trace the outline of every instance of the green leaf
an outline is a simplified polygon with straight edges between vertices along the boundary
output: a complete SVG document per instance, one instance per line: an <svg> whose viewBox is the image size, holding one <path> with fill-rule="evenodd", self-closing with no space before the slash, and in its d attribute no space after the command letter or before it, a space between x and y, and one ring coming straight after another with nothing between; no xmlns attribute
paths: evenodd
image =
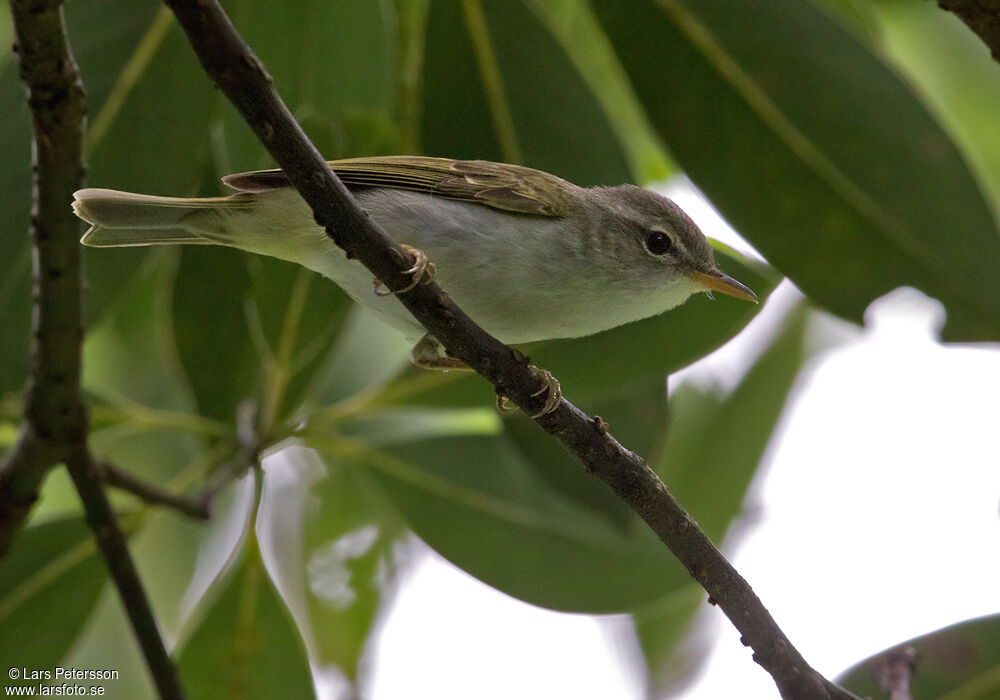
<svg viewBox="0 0 1000 700"><path fill-rule="evenodd" d="M684 384L671 395L669 428L665 448L655 467L670 489L713 541L719 544L741 513L748 489L769 444L799 371L807 355L804 345L808 316L803 304L789 312L780 332L728 398ZM633 614L655 695L664 695L695 673L706 656L703 635L682 646L703 594L689 582L688 586Z"/></svg>
<svg viewBox="0 0 1000 700"><path fill-rule="evenodd" d="M193 407L193 397L186 391L185 377L176 355L169 320L171 287L177 264L177 256L161 249L158 255L149 256L126 286L120 299L110 307L100 322L90 329L86 337L83 357L84 365L84 385L88 390L111 403L118 403L127 410L134 402L150 407L173 411L190 411Z"/></svg>
<svg viewBox="0 0 1000 700"><path fill-rule="evenodd" d="M876 699L889 697L879 686L878 673L885 665L887 655L902 648L911 647L916 651L916 670L911 680L910 689L914 698L935 698L953 700L991 700L1000 694L1000 615L993 615L955 624L907 641L857 664L839 676L837 682L859 695Z"/></svg>
<svg viewBox="0 0 1000 700"><path fill-rule="evenodd" d="M267 67L276 88L319 150L329 159L398 151L399 131L389 119L395 102L397 56L395 11L392 3L339 0L276 3L256 0L241 2L232 9L233 22ZM240 116L222 95L217 96L212 125L215 175L274 166L271 159Z"/></svg>
<svg viewBox="0 0 1000 700"><path fill-rule="evenodd" d="M312 395L319 406L327 406L338 402L355 400L355 396L364 392L377 390L410 365L407 358L411 344L397 331L386 325L371 311L356 303L351 308L332 348L315 378Z"/></svg>
<svg viewBox="0 0 1000 700"><path fill-rule="evenodd" d="M629 180L629 168L620 144L601 105L575 65L545 25L519 0L469 0L460 3L448 0L431 4L425 43L423 107L423 151L434 155L515 162L552 172L581 185L618 184Z"/></svg>
<svg viewBox="0 0 1000 700"><path fill-rule="evenodd" d="M221 593L181 651L178 662L182 683L191 698L239 697L248 699L281 697L310 698L315 697L310 668L301 637L265 570L255 548L223 584Z"/></svg>
<svg viewBox="0 0 1000 700"><path fill-rule="evenodd" d="M1000 204L1000 140L995 138L995 117L1000 111L1000 72L980 38L953 15L932 4L894 2L871 2L867 6L879 22L879 48L887 52L908 79L933 108L961 146L989 191L994 209Z"/></svg>
<svg viewBox="0 0 1000 700"><path fill-rule="evenodd" d="M246 540L253 503L253 480L248 477L236 481L215 496L211 505L212 516L209 522L198 521L164 508L147 511L141 527L129 538L129 548L157 620L158 625L168 645L179 638L182 630L206 593L210 592L215 581L237 557Z"/></svg>
<svg viewBox="0 0 1000 700"><path fill-rule="evenodd" d="M992 216L958 149L903 83L838 24L802 0L781 0L764 4L749 1L711 0L691 4L682 0L595 1L594 6L654 123L685 170L734 226L817 303L846 318L859 321L870 301L901 285L913 286L942 301L949 311L944 336L952 341L1000 339L1000 295L990 294L1000 265L1000 242Z"/></svg>
<svg viewBox="0 0 1000 700"><path fill-rule="evenodd" d="M239 402L252 397L274 402L279 417L299 404L308 388L308 380L319 367L351 303L336 285L301 267L271 258L250 255L229 249L203 246L184 249L174 285L174 332L178 349L202 414L231 422Z"/></svg>
<svg viewBox="0 0 1000 700"><path fill-rule="evenodd" d="M332 459L324 463L311 451L290 448L270 463L264 483L263 508L258 527L268 567L284 601L288 605L308 646L313 664L323 667L334 663L346 677L356 682L362 653L371 636L376 617L385 595L395 585L395 548L406 530L377 487L366 473ZM281 467L281 474L272 472Z"/></svg>
<svg viewBox="0 0 1000 700"><path fill-rule="evenodd" d="M173 489L172 479L183 478L185 488L201 478L208 466L199 456L206 450L207 438L227 437L232 431L223 424L192 413L194 403L176 352L170 325L170 300L177 263L175 251L161 250L146 258L119 298L87 336L84 357L84 382L88 393L93 400L91 445L97 454L149 483ZM134 503L120 492L112 491L114 499Z"/></svg>
<svg viewBox="0 0 1000 700"><path fill-rule="evenodd" d="M607 516L582 507L538 476L503 436L468 436L412 442L381 452L336 438L315 446L345 462L367 467L417 534L435 550L477 578L517 598L549 608L583 612L619 612L655 598L674 588L688 576L647 528L610 526Z"/></svg>
<svg viewBox="0 0 1000 700"><path fill-rule="evenodd" d="M639 184L665 180L676 171L676 166L669 162L659 138L650 124L612 47L588 4L577 0L525 0L525 5L547 28L576 68L600 105L629 160L633 181Z"/></svg>
<svg viewBox="0 0 1000 700"><path fill-rule="evenodd" d="M566 394L569 398L598 399L602 397L627 394L636 387L663 377L707 355L733 337L754 318L779 280L772 270L731 251L718 249L715 256L721 268L754 289L762 303L758 305L720 295L713 301L703 294L696 295L679 307L661 315L616 328L585 338L541 342L522 348L534 363L551 371L559 379Z"/></svg>
<svg viewBox="0 0 1000 700"><path fill-rule="evenodd" d="M252 479L246 479L220 493L213 503L213 520L207 524L194 524L177 514L161 511L130 540L129 546L138 567L141 580L149 595L159 627L169 650L178 638L178 626L186 622L195 606L209 588L215 600L219 591L211 585L217 578L223 563L230 564L235 545L244 543L253 497ZM63 666L82 668L114 668L120 672L120 678L103 682L108 697L141 700L158 697L140 648L114 586L106 585L85 627L76 638L72 649L63 660ZM196 557L197 568L193 580L190 568ZM198 543L194 542L193 530L197 530ZM185 580L191 582L182 590Z"/></svg>
<svg viewBox="0 0 1000 700"><path fill-rule="evenodd" d="M0 657L9 668L51 669L60 663L79 633L94 605L105 578L103 564L96 555L90 532L80 517L69 517L27 528L15 540L0 569ZM3 673L4 683L8 682L7 674Z"/></svg>
<svg viewBox="0 0 1000 700"><path fill-rule="evenodd" d="M117 591L111 584L105 585L84 628L75 639L71 649L62 662L62 666L70 668L112 668L119 672L119 678L100 681L94 684L104 688L107 697L135 700L153 700L158 697L140 648ZM57 685L61 682L53 680L48 683Z"/></svg>

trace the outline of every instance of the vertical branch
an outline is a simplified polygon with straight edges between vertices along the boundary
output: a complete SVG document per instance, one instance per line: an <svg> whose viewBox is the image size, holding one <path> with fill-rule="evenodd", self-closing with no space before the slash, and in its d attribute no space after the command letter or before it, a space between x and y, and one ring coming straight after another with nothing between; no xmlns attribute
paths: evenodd
<svg viewBox="0 0 1000 700"><path fill-rule="evenodd" d="M60 446L86 439L87 422L79 392L82 324L79 246L75 240L78 224L68 205L83 179L83 146L86 105L82 84L74 61L65 43L60 3L49 0L11 0L22 81L28 86L28 101L33 120L33 195L30 233L33 244L33 307L30 349L31 373L26 394L25 421L19 440L0 466L0 556L4 553L38 496L38 489L47 471L62 459Z"/></svg>
<svg viewBox="0 0 1000 700"><path fill-rule="evenodd" d="M147 598L87 446L88 420L80 387L83 326L79 224L70 207L73 192L81 187L84 175L83 152L87 106L81 79L67 42L61 0L10 0L22 81L27 85L33 132L33 177L30 233L33 245L33 308L30 347L30 376L26 393L25 422L19 439L0 466L0 556L4 553L27 517L47 470L64 461L83 503L87 520L110 571L161 697L183 698L176 670L168 655Z"/></svg>

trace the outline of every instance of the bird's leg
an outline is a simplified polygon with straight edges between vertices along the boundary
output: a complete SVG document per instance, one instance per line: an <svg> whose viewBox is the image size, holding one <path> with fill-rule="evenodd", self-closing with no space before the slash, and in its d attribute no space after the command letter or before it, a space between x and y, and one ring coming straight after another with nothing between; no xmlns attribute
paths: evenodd
<svg viewBox="0 0 1000 700"><path fill-rule="evenodd" d="M531 396L539 396L547 392L546 400L541 410L530 417L534 419L552 412L558 407L562 399L561 387L559 382L548 370L529 364L530 371L544 383L542 387ZM503 413L511 413L517 410L517 406L513 404L507 396L497 395L497 409Z"/></svg>
<svg viewBox="0 0 1000 700"><path fill-rule="evenodd" d="M413 265L403 273L412 275L412 281L410 285L395 292L399 294L408 292L423 280L423 284L428 284L434 279L436 272L436 267L423 251L405 244L399 244L402 250L413 257ZM377 296L388 296L394 293L390 290L385 288L376 276L373 280L374 292Z"/></svg>
<svg viewBox="0 0 1000 700"><path fill-rule="evenodd" d="M452 370L471 371L470 367L459 359L447 355L445 349L435 337L428 333L419 340L411 350L410 357L413 364L421 368L447 371ZM531 396L539 396L547 392L546 400L541 410L531 418L537 418L553 411L557 408L562 398L561 387L557 379L547 370L529 364L530 371L542 380L544 386ZM497 409L504 413L514 412L518 408L506 396L497 395Z"/></svg>
<svg viewBox="0 0 1000 700"><path fill-rule="evenodd" d="M435 337L428 333L421 338L411 350L410 357L413 364L424 369L445 370L464 370L471 371L470 367L461 360L447 355L442 345Z"/></svg>

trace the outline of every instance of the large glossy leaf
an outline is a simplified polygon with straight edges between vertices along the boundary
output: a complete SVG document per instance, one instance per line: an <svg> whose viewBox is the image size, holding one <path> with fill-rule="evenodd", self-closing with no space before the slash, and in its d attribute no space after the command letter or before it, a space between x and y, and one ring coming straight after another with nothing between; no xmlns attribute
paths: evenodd
<svg viewBox="0 0 1000 700"><path fill-rule="evenodd" d="M254 496L252 478L248 477L237 481L212 499L212 519L207 522L198 521L162 508L146 514L141 526L130 538L129 547L155 614L159 628L169 647L177 641L183 628L217 578L237 557L249 528Z"/></svg>
<svg viewBox="0 0 1000 700"><path fill-rule="evenodd" d="M518 162L552 172L582 185L617 184L630 180L629 169L619 143L601 107L577 69L548 30L521 0L475 0L463 3L448 0L432 2L425 41L423 110L423 150L430 155Z"/></svg>
<svg viewBox="0 0 1000 700"><path fill-rule="evenodd" d="M368 468L418 535L437 551L474 576L515 597L553 609L590 612L622 611L653 599L676 586L688 576L647 528L613 526L605 514L585 508L537 475L506 439L498 435L416 441L380 452L358 447L353 455L341 449L340 457Z"/></svg>
<svg viewBox="0 0 1000 700"><path fill-rule="evenodd" d="M178 663L182 683L190 697L212 699L224 697L259 698L313 698L315 694L305 648L291 617L270 580L255 549L224 583L221 593L181 651Z"/></svg>
<svg viewBox="0 0 1000 700"><path fill-rule="evenodd" d="M397 76L396 18L393 3L344 0L275 3L258 0L247 0L235 4L230 12L237 27L268 68L277 89L322 154L330 158L400 151L400 132L389 119L396 98ZM219 94L211 124L213 143L212 161L215 175L273 166L271 159L235 109ZM211 188L221 187L213 181Z"/></svg>
<svg viewBox="0 0 1000 700"><path fill-rule="evenodd" d="M1000 696L1000 615L993 615L955 624L908 641L859 663L846 671L837 679L839 683L861 696L877 700L890 697L882 689L878 678L885 670L888 657L903 648L910 647L916 651L915 672L911 678L910 688L913 698L951 698L965 700L989 700Z"/></svg>
<svg viewBox="0 0 1000 700"><path fill-rule="evenodd" d="M346 468L335 460L322 461L311 451L292 447L267 462L261 513L257 528L264 558L276 587L292 613L309 650L311 663L319 667L335 665L345 677L356 681L359 663L384 597L395 584L395 551L405 528L380 491L364 471Z"/></svg>
<svg viewBox="0 0 1000 700"><path fill-rule="evenodd" d="M70 517L27 528L18 536L0 568L0 656L9 668L52 669L61 661L82 627L96 600L106 576L101 560L97 557L90 533L82 518ZM8 682L8 674L3 673L4 683Z"/></svg>
<svg viewBox="0 0 1000 700"><path fill-rule="evenodd" d="M1000 139L995 138L996 115L1000 112L1000 72L981 39L956 17L933 4L882 1L866 4L877 23L879 44L941 116L988 188L995 207L1000 203Z"/></svg>
<svg viewBox="0 0 1000 700"><path fill-rule="evenodd" d="M177 356L169 324L170 298L177 257L162 249L147 258L100 321L88 334L84 350L84 384L91 400L91 445L97 454L137 477L166 488L189 488L200 481L208 465L196 463L209 438L223 437L231 431L222 424L192 414L194 403ZM174 487L170 481L186 470L191 471L182 487ZM120 492L112 491L113 497L122 497Z"/></svg>
<svg viewBox="0 0 1000 700"><path fill-rule="evenodd" d="M660 139L650 124L613 49L588 4L577 0L523 0L525 5L552 34L568 58L578 70L606 116L629 161L634 182L641 184L664 180L676 172L676 166L668 161Z"/></svg>
<svg viewBox="0 0 1000 700"><path fill-rule="evenodd" d="M944 337L954 340L1000 339L1000 295L991 294L1000 264L1000 238L984 199L956 147L902 82L838 24L805 1L783 0L763 4L748 1L598 0L593 4L651 117L682 166L733 225L816 302L842 316L859 322L870 301L901 285L914 286L942 301L950 312Z"/></svg>
<svg viewBox="0 0 1000 700"><path fill-rule="evenodd" d="M193 409L193 399L184 382L184 375L177 357L169 324L170 296L178 257L161 248L158 255L149 257L123 289L121 297L109 307L109 313L87 333L84 350L84 386L100 400L119 405L125 413L137 403L147 407L172 411L189 411ZM99 407L92 426L99 427L114 419Z"/></svg>
<svg viewBox="0 0 1000 700"><path fill-rule="evenodd" d="M283 409L294 407L326 353L349 306L348 298L335 285L300 266L266 257L248 255L235 250L205 246L185 249L175 281L173 305L174 331L178 349L202 413L226 421L232 421L238 404L247 398L276 402L279 416Z"/></svg>
<svg viewBox="0 0 1000 700"><path fill-rule="evenodd" d="M105 697L114 698L122 697L131 700L153 700L158 697L141 650L135 639L135 634L114 585L108 584L103 589L86 624L74 641L72 648L63 660L64 667L77 668L113 668L119 672L119 678L101 681L97 684L105 689ZM58 685L62 682L52 680L49 684Z"/></svg>

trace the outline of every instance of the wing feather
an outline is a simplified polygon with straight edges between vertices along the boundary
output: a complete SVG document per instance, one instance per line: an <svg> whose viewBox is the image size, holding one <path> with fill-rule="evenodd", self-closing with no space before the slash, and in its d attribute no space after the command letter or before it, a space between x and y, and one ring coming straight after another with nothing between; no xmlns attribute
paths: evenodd
<svg viewBox="0 0 1000 700"><path fill-rule="evenodd" d="M330 166L348 188L382 187L417 191L436 196L479 204L497 209L538 216L561 218L569 214L579 190L576 186L549 173L521 166L479 160L467 161L417 156L387 156L329 161ZM287 177L280 168L227 175L222 180L226 185L242 192L261 192L290 186Z"/></svg>

